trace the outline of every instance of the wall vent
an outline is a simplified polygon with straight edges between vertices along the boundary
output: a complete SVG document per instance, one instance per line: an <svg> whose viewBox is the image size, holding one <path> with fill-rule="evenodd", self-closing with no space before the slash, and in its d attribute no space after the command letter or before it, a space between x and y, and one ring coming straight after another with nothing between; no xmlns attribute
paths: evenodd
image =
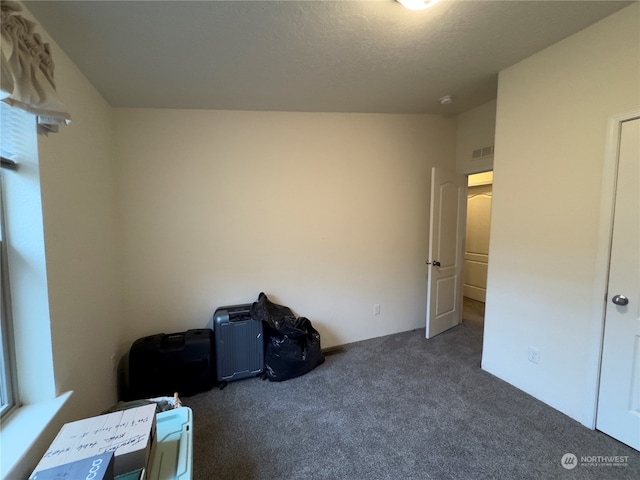
<svg viewBox="0 0 640 480"><path fill-rule="evenodd" d="M493 156L494 150L494 145L489 145L491 146L487 146L473 150L471 158L474 160L481 159L488 157Z"/></svg>
<svg viewBox="0 0 640 480"><path fill-rule="evenodd" d="M492 144L491 146L483 147L482 150L482 154L483 158L485 156L492 155L494 149Z"/></svg>

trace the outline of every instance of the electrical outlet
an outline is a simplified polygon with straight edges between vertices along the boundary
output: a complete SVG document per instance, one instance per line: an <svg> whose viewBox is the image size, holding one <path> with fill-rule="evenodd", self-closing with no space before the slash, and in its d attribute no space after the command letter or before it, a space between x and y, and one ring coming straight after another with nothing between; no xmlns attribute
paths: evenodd
<svg viewBox="0 0 640 480"><path fill-rule="evenodd" d="M380 315L380 304L374 304L373 307L373 314L376 315Z"/></svg>
<svg viewBox="0 0 640 480"><path fill-rule="evenodd" d="M540 358L540 350L537 348L533 347L529 347L528 356L528 360L531 362L535 364L539 364Z"/></svg>

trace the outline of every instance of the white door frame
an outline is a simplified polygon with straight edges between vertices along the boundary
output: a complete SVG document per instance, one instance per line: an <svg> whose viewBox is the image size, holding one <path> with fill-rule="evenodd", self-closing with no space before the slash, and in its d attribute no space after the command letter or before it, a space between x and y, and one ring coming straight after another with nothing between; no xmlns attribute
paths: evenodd
<svg viewBox="0 0 640 480"><path fill-rule="evenodd" d="M591 418L590 428L595 429L597 412L598 394L604 335L604 330L606 306L606 297L608 283L610 254L610 249L612 237L619 148L619 143L622 123L640 117L640 109L630 111L609 117L607 131L602 179L597 250L595 266L594 292L593 297L593 310L594 314L591 321L591 358L589 368L590 374L588 380L588 398L592 398L592 402L586 402L586 410L584 418Z"/></svg>

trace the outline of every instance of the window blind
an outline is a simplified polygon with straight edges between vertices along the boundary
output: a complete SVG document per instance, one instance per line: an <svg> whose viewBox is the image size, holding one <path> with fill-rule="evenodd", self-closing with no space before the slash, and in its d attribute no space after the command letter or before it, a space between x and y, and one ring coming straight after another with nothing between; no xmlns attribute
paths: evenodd
<svg viewBox="0 0 640 480"><path fill-rule="evenodd" d="M3 102L0 102L0 136L1 140L0 145L1 167L16 170L22 157L24 159L25 153L33 149L30 145L33 140L33 132L35 129L36 121L34 116L19 109L11 107Z"/></svg>

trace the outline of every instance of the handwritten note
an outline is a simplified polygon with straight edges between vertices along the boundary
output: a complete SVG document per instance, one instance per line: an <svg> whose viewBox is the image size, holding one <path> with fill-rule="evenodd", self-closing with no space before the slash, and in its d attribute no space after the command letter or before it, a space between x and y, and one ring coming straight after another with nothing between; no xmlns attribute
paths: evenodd
<svg viewBox="0 0 640 480"><path fill-rule="evenodd" d="M36 468L34 472L107 452L114 452L115 460L114 471L116 475L138 468L145 468L155 431L155 416L156 404L151 404L140 407L102 415L65 424L54 440ZM140 466L131 467L135 464Z"/></svg>

